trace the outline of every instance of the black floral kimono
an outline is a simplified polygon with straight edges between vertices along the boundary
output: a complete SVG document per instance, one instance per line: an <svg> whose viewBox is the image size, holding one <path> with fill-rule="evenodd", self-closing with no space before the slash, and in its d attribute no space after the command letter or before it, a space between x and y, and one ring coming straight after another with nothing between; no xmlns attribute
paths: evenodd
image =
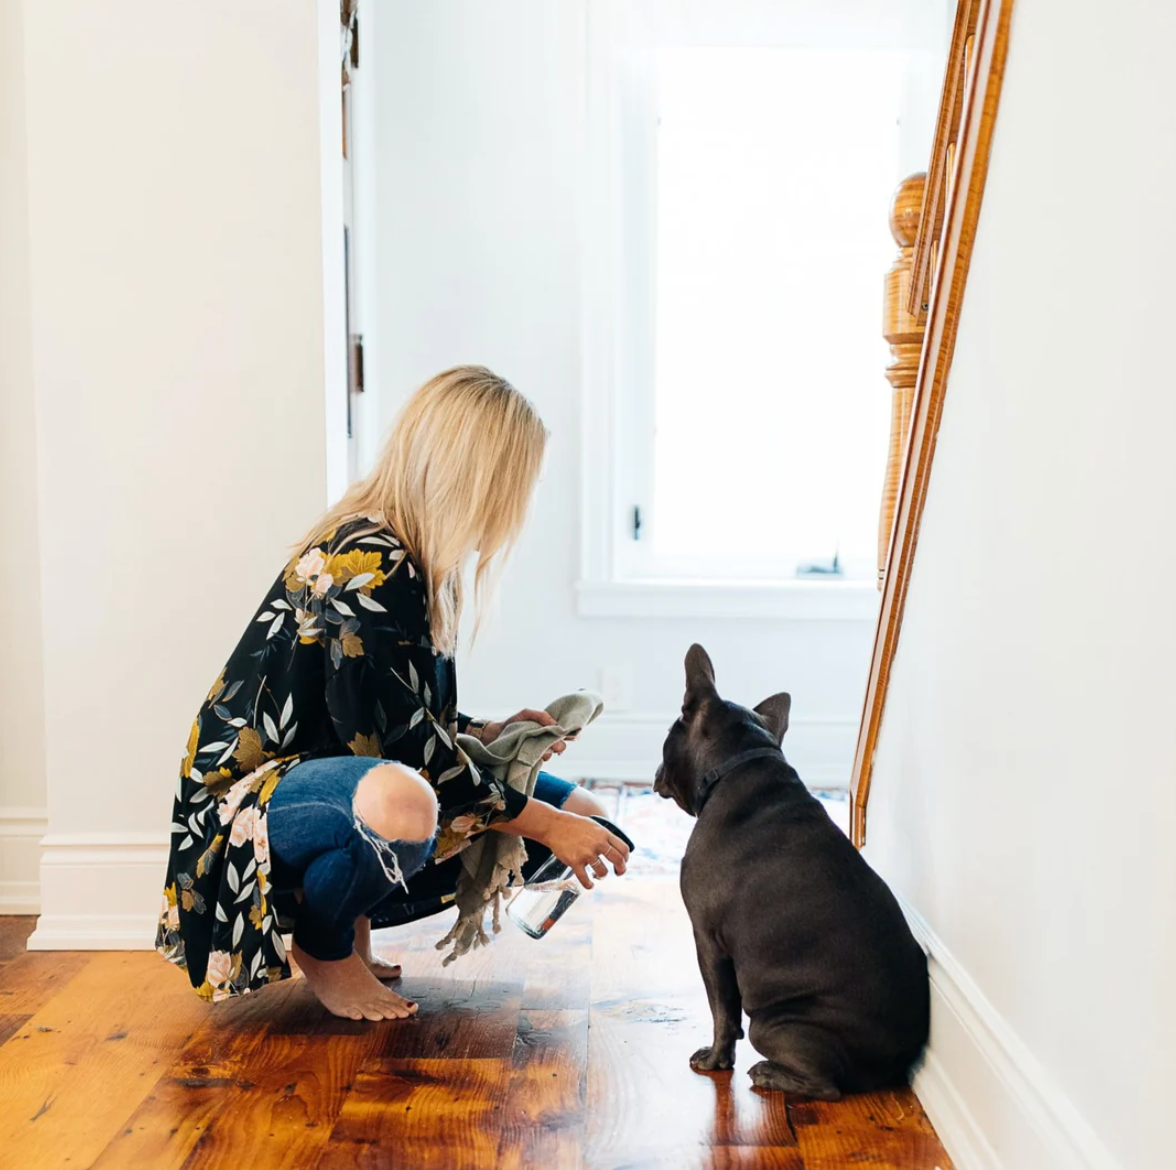
<svg viewBox="0 0 1176 1170"><path fill-rule="evenodd" d="M526 798L479 772L455 741L468 720L456 712L456 667L432 648L425 587L417 565L394 536L374 522L349 523L291 562L270 591L207 697L192 726L174 803L171 851L156 946L167 959L185 968L199 995L215 1002L291 975L272 902L266 808L275 789L292 766L305 759L349 754L394 759L421 771L437 790L442 822L435 861L451 857L492 821L517 817Z"/></svg>

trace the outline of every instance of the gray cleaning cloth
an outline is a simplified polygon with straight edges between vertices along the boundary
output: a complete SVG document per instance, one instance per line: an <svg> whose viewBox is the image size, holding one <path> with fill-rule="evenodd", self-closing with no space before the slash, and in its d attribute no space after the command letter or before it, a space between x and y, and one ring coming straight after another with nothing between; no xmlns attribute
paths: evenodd
<svg viewBox="0 0 1176 1170"><path fill-rule="evenodd" d="M462 867L455 896L459 915L451 931L436 945L439 950L453 943L452 952L444 958L443 966L490 940L484 927L487 907L493 910L493 933L500 931L501 897L512 884L522 884L522 869L528 855L522 838L489 830L473 840L461 853ZM500 735L488 745L469 735L459 735L456 741L480 770L489 772L506 785L531 797L546 753L561 740L578 733L599 715L604 707L599 695L584 690L558 698L545 709L556 721L554 725L542 726L530 720L508 724Z"/></svg>

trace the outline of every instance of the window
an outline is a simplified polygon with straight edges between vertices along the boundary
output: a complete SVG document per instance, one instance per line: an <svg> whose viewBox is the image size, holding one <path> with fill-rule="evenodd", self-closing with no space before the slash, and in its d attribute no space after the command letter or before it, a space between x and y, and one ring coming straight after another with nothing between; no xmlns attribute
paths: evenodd
<svg viewBox="0 0 1176 1170"><path fill-rule="evenodd" d="M650 291L637 305L629 351L650 376L636 382L619 424L632 430L619 482L632 501L619 563L626 577L780 579L806 573L873 580L878 504L889 422L885 345L879 334L882 277L894 254L884 212L898 178L897 126L902 74L902 55L864 50L690 47L661 49L653 56L654 132L628 134L653 156L628 171L649 176L653 188L633 199L654 246L632 249L653 271L631 274L634 288Z"/></svg>
<svg viewBox="0 0 1176 1170"><path fill-rule="evenodd" d="M901 177L900 116L911 81L912 54L902 48L646 45L621 51L588 100L603 109L590 148L589 282L587 293L586 439L584 588L661 584L739 583L770 586L874 584L879 497L887 448L891 396L883 375L889 354L880 333L883 276L895 256L885 210Z"/></svg>
<svg viewBox="0 0 1176 1170"><path fill-rule="evenodd" d="M887 352L879 332L881 280L895 250L885 222L886 203L898 180L897 119L902 63L895 55L857 50L688 48L662 50L657 54L656 215L653 393L647 477L633 479L641 524L632 566L660 576L792 577L807 565L873 579L879 490L884 468L890 404L882 376Z"/></svg>

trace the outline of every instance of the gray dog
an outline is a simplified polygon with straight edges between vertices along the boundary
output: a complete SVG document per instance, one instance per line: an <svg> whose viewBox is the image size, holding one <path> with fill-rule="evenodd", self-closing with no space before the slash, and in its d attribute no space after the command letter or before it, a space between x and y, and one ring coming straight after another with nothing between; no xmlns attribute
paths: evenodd
<svg viewBox="0 0 1176 1170"><path fill-rule="evenodd" d="M779 693L750 710L719 697L710 658L697 644L686 654L686 693L682 713L668 734L654 789L697 818L681 867L681 890L693 927L698 959L713 1015L714 1042L690 1058L695 1070L731 1069L744 1013L750 1018L750 1042L764 1058L749 1071L754 1085L824 1099L906 1083L926 1041L929 1019L929 990L926 957L913 938L895 898L802 783L779 749L789 721L790 695Z"/></svg>

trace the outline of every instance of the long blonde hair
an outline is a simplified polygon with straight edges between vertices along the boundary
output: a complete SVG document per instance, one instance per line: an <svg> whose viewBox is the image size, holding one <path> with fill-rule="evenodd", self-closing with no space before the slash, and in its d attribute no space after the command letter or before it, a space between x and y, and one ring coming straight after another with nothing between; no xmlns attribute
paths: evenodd
<svg viewBox="0 0 1176 1170"><path fill-rule="evenodd" d="M298 546L302 553L347 521L370 519L373 531L390 527L416 561L425 579L433 645L443 654L453 655L463 603L462 563L474 550L478 553L474 592L479 622L498 569L521 533L543 458L548 433L532 404L509 383L482 366L458 366L440 373L421 386L405 404L373 469L322 516Z"/></svg>

